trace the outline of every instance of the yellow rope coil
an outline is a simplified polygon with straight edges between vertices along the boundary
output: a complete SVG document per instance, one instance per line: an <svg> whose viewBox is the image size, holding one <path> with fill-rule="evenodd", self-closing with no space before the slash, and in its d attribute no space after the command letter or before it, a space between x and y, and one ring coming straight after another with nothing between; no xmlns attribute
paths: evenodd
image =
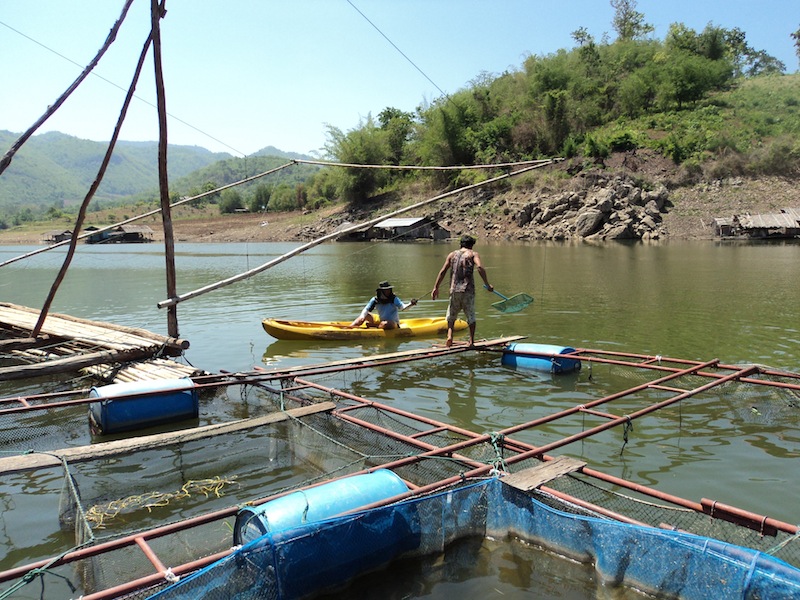
<svg viewBox="0 0 800 600"><path fill-rule="evenodd" d="M151 512L153 508L168 506L171 502L184 499L198 493L202 494L207 498L212 495L218 498L224 496L224 486L235 482L236 477L224 478L218 476L213 478L187 481L179 490L172 492L163 492L153 491L143 494L129 496L121 499L113 500L104 505L95 505L86 510L86 520L95 529L103 529L109 521L123 512L130 512L137 509L144 508Z"/></svg>

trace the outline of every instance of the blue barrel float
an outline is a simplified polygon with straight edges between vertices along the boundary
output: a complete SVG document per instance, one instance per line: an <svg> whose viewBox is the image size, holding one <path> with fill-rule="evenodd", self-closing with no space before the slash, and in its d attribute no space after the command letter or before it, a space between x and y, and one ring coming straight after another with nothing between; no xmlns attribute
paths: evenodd
<svg viewBox="0 0 800 600"><path fill-rule="evenodd" d="M89 405L89 413L90 427L93 433L101 435L117 433L199 417L198 395L194 383L190 378L181 379L129 382L90 388L89 398L104 398Z"/></svg>
<svg viewBox="0 0 800 600"><path fill-rule="evenodd" d="M378 469L370 473L346 477L304 490L297 491L254 507L245 507L239 510L234 527L234 545L243 545L268 533L274 533L325 519L407 492L408 488L401 478L388 469Z"/></svg>
<svg viewBox="0 0 800 600"><path fill-rule="evenodd" d="M501 364L508 366L527 368L559 374L570 373L581 369L581 361L575 358L558 356L558 355L574 353L575 348L554 345L525 343L511 343L503 351Z"/></svg>

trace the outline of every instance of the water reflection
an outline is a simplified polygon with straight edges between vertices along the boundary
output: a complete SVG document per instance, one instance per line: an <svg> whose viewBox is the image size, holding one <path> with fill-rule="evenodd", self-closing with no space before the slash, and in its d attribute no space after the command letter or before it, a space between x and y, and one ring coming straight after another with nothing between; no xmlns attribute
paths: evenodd
<svg viewBox="0 0 800 600"><path fill-rule="evenodd" d="M737 364L758 363L797 372L800 361L800 330L797 326L796 282L800 279L800 244L717 244L702 242L653 245L485 244L479 249L494 285L508 295L525 291L537 299L524 311L507 315L491 308L496 295L478 293L478 339L523 334L529 342L624 351ZM201 369L235 371L323 363L430 346L437 339L385 340L356 343L274 341L261 327L263 317L342 321L356 315L381 279L392 281L402 298L423 298L413 316L440 316L447 304L425 298L451 244L326 244L249 280L178 305L181 336L192 342L185 359ZM566 446L558 452L580 458L601 470L695 500L706 497L796 523L800 480L794 475L800 446L800 416L797 397L786 394L752 394L731 386L682 402L635 422L626 442L620 428ZM467 354L349 373L339 381L324 381L356 394L485 435L580 405L652 379L600 364L565 377L501 366L499 354ZM242 502L324 473L332 465L356 460L355 456L331 456L306 432L287 426L274 428L268 436L246 436L185 445L179 453L150 453L140 462L80 472L86 495L107 498L137 492L143 481L166 492L192 479L238 474L224 498L195 498L148 516L137 510L128 522L142 525ZM467 541L444 556L395 568L355 588L363 598L380 591L381 597L481 595L582 598L614 595L595 582L593 571L516 542ZM165 332L166 315L155 307L165 294L161 248L155 243L145 247L80 247L72 268L54 303L53 311ZM0 488L3 510L4 567L72 546L54 524L62 477L55 471L6 478ZM294 244L177 244L179 294L260 265L294 248ZM40 307L64 256L56 252L6 267L0 279L2 301ZM240 397L228 392L202 400L201 423L258 415L263 401L256 393ZM581 414L513 435L531 445L542 445L596 426L597 418ZM61 447L88 435L84 412L73 421L53 423L46 447ZM655 390L646 397L617 401L602 409L622 416L669 395ZM24 252L24 248L0 248L0 260ZM12 499L11 491L24 490L26 507ZM4 395L12 395L14 386L3 385ZM456 556L470 567L449 563ZM307 447L305 455L296 455L296 446Z"/></svg>

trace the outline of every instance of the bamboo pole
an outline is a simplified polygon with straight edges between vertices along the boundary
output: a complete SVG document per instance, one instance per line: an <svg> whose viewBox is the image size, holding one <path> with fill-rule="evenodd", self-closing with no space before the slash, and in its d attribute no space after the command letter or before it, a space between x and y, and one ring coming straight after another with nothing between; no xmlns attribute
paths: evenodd
<svg viewBox="0 0 800 600"><path fill-rule="evenodd" d="M171 214L167 167L167 151L168 153L166 104L162 66L160 27L160 21L166 14L163 4L165 0L151 0L151 35L153 43L154 65L156 87L159 130L158 156L160 199L164 239L166 270L166 281L167 295L171 298L176 295L176 281L173 228ZM168 333L172 336L177 338L179 334L176 304L168 308L167 319Z"/></svg>
<svg viewBox="0 0 800 600"><path fill-rule="evenodd" d="M174 306L179 303L251 277L329 240L337 238L343 235L369 227L389 218L408 212L448 197L487 185L514 176L555 163L555 159L542 163L538 163L513 172L504 174L479 183L462 187L416 203L389 213L326 235L316 239L255 268L221 281L162 301L157 304L158 308L164 308Z"/></svg>
<svg viewBox="0 0 800 600"><path fill-rule="evenodd" d="M170 355L179 355L190 346L189 341L181 339L163 336L143 329L90 320L63 314L54 313L49 315L42 328L43 332L59 337L69 337L93 343L104 340L109 339L109 332L116 332L123 334L113 338L116 343L125 343L130 346L149 345L153 342L163 345ZM38 313L36 309L4 302L0 302L0 322L30 331Z"/></svg>
<svg viewBox="0 0 800 600"><path fill-rule="evenodd" d="M82 368L102 363L125 362L144 359L154 355L154 351L138 348L122 350L106 350L98 352L49 360L44 363L38 363L27 365L17 365L9 367L0 367L0 381L24 379L30 377L37 377L66 372L76 371Z"/></svg>
<svg viewBox="0 0 800 600"><path fill-rule="evenodd" d="M53 341L49 335L44 335L37 338L32 338L28 337L24 338L16 338L5 340L0 340L0 352L5 352L30 348L34 348L51 344Z"/></svg>

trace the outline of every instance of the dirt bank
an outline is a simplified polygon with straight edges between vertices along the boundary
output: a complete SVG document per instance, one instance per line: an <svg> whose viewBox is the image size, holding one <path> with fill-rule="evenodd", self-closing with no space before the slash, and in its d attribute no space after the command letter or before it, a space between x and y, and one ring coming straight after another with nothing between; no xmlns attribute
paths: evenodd
<svg viewBox="0 0 800 600"><path fill-rule="evenodd" d="M675 184L680 172L669 161L653 156L619 157L605 165L599 177L603 179L619 175L655 184L663 184L669 188L669 199L661 216L662 239L712 239L714 235L713 220L717 217L731 217L735 214L778 212L781 208L800 207L800 188L795 181L774 177L753 179L733 178L683 186ZM374 206L374 214L366 210L348 211L343 205L315 211L224 215L214 214L215 206L203 213L183 206L173 214L174 237L177 242L228 242L309 241L331 232L344 221L360 222L434 196L439 192L425 190L411 196L391 199ZM555 178L535 183L530 187L510 186L501 191L489 190L446 199L414 212L413 216L433 216L442 220L454 236L469 231L482 240L512 240L524 237L514 218L514 208L533 201L539 202L566 189L591 185L599 176L590 171L582 170L570 177ZM0 244L39 245L48 231L71 229L71 223L65 221L21 229L16 228L0 231ZM163 240L160 217L150 217L137 223L152 227L155 241ZM560 169L570 169L565 163Z"/></svg>

